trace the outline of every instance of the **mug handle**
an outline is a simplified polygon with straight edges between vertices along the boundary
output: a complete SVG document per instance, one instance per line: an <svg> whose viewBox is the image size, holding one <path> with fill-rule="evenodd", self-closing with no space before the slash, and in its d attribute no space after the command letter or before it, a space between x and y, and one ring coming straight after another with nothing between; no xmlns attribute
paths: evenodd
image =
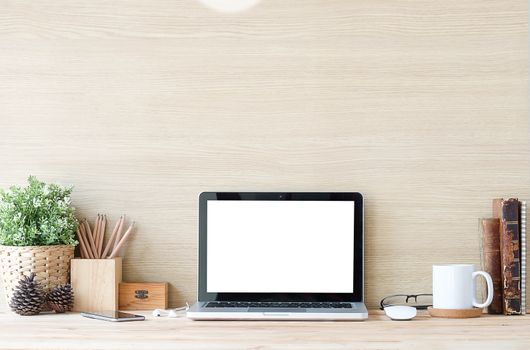
<svg viewBox="0 0 530 350"><path fill-rule="evenodd" d="M472 273L472 278L474 279L478 276L480 275L484 277L486 281L487 285L487 297L485 302L481 304L476 300L476 296L474 294L473 297L472 304L473 306L478 308L482 308L486 307L490 305L493 299L493 294L494 292L492 279L489 273L488 273L484 271L477 271Z"/></svg>

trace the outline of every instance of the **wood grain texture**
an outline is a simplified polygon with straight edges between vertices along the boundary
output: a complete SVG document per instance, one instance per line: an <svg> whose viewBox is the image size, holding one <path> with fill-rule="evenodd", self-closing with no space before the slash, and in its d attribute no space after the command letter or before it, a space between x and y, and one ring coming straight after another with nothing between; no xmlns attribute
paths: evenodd
<svg viewBox="0 0 530 350"><path fill-rule="evenodd" d="M114 258L112 259L73 259L71 263L71 281L74 298L73 310L80 312L90 312L110 310L117 310L119 303L119 285L122 280L122 262L121 258Z"/></svg>
<svg viewBox="0 0 530 350"><path fill-rule="evenodd" d="M366 293L368 305L374 307L382 296L397 293L430 292L432 263L479 263L477 217L489 216L492 197L530 197L527 2L511 0L428 1L266 0L244 13L220 14L206 8L197 1L154 0L150 1L0 1L0 187L23 183L28 174L76 187L73 198L80 217L92 217L102 211L115 221L123 212L138 223L135 235L129 243L124 263L124 281L169 281L170 306L196 299L197 196L200 191L362 191L366 200Z"/></svg>
<svg viewBox="0 0 530 350"><path fill-rule="evenodd" d="M125 282L119 284L119 310L143 310L164 309L168 308L168 282L158 283L154 282L130 283ZM140 294L136 292L140 290Z"/></svg>
<svg viewBox="0 0 530 350"><path fill-rule="evenodd" d="M0 341L0 347L14 349L121 349L127 350L156 348L161 349L330 349L434 349L527 349L530 344L530 316L503 316L491 315L470 319L453 319L431 318L425 314L407 322L393 322L379 312L372 313L366 322L283 322L193 321L183 318L154 317L148 312L134 312L146 315L146 321L122 323L107 322L84 318L77 314L71 313L59 315L53 314L28 317L21 317L14 314L0 314L0 325L3 331Z"/></svg>

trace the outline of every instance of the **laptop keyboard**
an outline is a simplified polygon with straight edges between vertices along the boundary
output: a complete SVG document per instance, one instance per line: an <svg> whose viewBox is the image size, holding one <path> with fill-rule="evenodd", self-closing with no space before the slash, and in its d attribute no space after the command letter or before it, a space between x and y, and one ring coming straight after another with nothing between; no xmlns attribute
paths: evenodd
<svg viewBox="0 0 530 350"><path fill-rule="evenodd" d="M206 304L205 308L249 308L253 307L264 308L352 308L351 303L337 302L245 302L223 301L211 301Z"/></svg>

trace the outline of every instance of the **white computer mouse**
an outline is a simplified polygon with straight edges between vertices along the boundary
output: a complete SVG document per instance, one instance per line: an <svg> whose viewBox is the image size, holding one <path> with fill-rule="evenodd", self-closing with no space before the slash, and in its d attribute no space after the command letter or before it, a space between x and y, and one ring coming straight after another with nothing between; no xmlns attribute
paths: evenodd
<svg viewBox="0 0 530 350"><path fill-rule="evenodd" d="M393 320L410 320L416 316L417 312L416 308L409 306L389 306L384 308L385 314L390 318Z"/></svg>

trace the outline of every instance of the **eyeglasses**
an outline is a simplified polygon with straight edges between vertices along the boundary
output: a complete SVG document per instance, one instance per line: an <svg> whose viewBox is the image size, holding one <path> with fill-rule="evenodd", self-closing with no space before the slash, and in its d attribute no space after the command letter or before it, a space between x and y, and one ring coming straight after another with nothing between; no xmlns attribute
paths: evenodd
<svg viewBox="0 0 530 350"><path fill-rule="evenodd" d="M382 310L388 306L393 306L402 305L414 307L421 310L426 309L430 306L432 306L432 294L419 294L413 295L399 294L388 296L380 300L380 309Z"/></svg>

